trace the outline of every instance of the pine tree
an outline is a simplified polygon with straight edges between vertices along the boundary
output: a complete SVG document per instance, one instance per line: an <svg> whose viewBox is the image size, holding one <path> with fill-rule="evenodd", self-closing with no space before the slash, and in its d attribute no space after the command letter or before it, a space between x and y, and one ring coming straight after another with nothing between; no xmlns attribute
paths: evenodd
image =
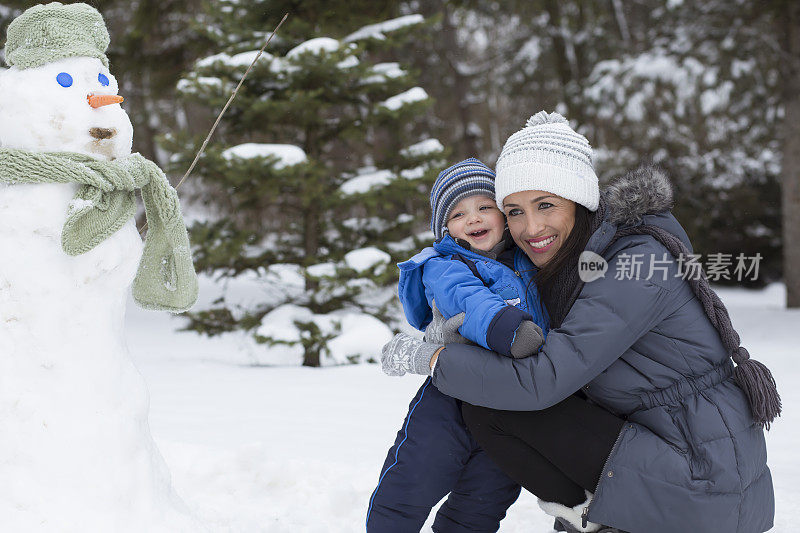
<svg viewBox="0 0 800 533"><path fill-rule="evenodd" d="M426 217L428 190L443 154L442 145L422 132L419 121L431 103L424 89L415 86L412 75L392 59L392 50L416 31L422 16L400 17L335 38L318 36L328 25L341 27L344 21L330 13L351 12L352 2L329 2L315 10L291 14L296 20L287 23L251 72L194 173L203 203L213 215L191 227L197 268L226 280L257 278L270 287L271 295L238 307L223 298L210 307L190 314L191 328L210 334L244 328L265 345L295 350L307 366L376 355L338 346L350 323L375 317L388 322L395 317L393 284L397 269L388 267L420 244L410 237ZM179 91L190 105L219 110L281 14L274 3L253 1L209 3L205 21L221 52L198 62L179 84ZM177 152L173 168L187 168L200 139L168 138L165 146ZM371 8L367 4L353 19L364 24ZM376 324L376 336L388 335L387 327ZM302 288L290 282L302 276Z"/></svg>
<svg viewBox="0 0 800 533"><path fill-rule="evenodd" d="M780 220L779 199L780 146L778 138L779 112L777 58L765 41L752 35L769 33L769 24L756 3L747 0L687 1L677 2L652 1L645 17L630 20L638 36L627 50L595 65L583 91L587 135L599 149L596 164L603 177L615 176L644 161L651 161L666 169L675 186L676 202L674 212L692 238L697 254L730 254L733 260L740 254L749 259L761 254L759 282L776 278L780 270Z"/></svg>
<svg viewBox="0 0 800 533"><path fill-rule="evenodd" d="M412 57L422 72L422 84L437 101L437 135L456 152L457 157L478 155L490 163L498 154L506 138L522 126L527 118L542 109L560 111L578 124L584 124L582 91L594 65L599 61L613 57L630 41L634 28L628 28L616 14L619 1L597 0L510 0L501 3L487 0L430 0L419 5L423 13L435 21L435 32L423 52Z"/></svg>

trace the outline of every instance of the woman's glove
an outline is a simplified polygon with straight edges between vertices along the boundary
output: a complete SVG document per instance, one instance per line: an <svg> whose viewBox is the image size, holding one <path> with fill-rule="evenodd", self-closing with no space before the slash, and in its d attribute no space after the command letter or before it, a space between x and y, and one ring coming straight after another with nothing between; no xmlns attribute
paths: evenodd
<svg viewBox="0 0 800 533"><path fill-rule="evenodd" d="M401 376L407 373L426 375L431 375L430 361L436 351L444 346L423 341L404 333L399 333L382 348L381 361L383 372L391 376Z"/></svg>
<svg viewBox="0 0 800 533"><path fill-rule="evenodd" d="M541 328L533 322L529 320L523 320L518 327L510 347L511 356L516 359L528 357L538 352L544 340L543 334Z"/></svg>
<svg viewBox="0 0 800 533"><path fill-rule="evenodd" d="M465 317L464 311L446 320L438 309L434 300L432 303L432 312L433 318L430 324L426 327L424 339L428 342L442 344L457 343L475 345L472 341L461 335L458 330L463 324Z"/></svg>

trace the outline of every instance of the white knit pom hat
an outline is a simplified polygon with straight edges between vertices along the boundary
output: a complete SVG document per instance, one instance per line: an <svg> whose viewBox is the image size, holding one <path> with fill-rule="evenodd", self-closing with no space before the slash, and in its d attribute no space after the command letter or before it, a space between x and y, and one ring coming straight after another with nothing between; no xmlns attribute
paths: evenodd
<svg viewBox="0 0 800 533"><path fill-rule="evenodd" d="M538 190L549 192L582 205L591 211L597 210L599 202L599 186L592 162L592 149L586 138L573 130L563 115L541 111L529 119L524 128L510 136L503 148L496 164L496 202L501 211L505 197L519 191Z"/></svg>

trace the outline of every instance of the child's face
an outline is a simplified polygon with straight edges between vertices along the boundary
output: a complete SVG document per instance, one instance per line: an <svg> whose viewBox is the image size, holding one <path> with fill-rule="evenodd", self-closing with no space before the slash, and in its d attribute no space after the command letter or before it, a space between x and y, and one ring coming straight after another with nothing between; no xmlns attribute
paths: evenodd
<svg viewBox="0 0 800 533"><path fill-rule="evenodd" d="M484 251L489 251L501 241L505 225L505 218L502 212L497 208L494 199L484 195L476 195L464 199L457 203L450 214L447 223L448 231L452 237L466 240L474 248Z"/></svg>

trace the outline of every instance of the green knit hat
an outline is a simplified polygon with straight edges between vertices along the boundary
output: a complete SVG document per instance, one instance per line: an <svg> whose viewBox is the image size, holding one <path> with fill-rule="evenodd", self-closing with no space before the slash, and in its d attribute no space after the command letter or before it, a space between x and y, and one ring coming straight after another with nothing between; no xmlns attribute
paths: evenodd
<svg viewBox="0 0 800 533"><path fill-rule="evenodd" d="M105 54L110 42L110 38L101 14L94 8L84 3L64 5L58 2L54 2L47 4L34 6L28 9L8 26L5 56L7 64L22 69L37 67L59 59L70 57L90 57L100 59L107 68L108 60Z"/></svg>

